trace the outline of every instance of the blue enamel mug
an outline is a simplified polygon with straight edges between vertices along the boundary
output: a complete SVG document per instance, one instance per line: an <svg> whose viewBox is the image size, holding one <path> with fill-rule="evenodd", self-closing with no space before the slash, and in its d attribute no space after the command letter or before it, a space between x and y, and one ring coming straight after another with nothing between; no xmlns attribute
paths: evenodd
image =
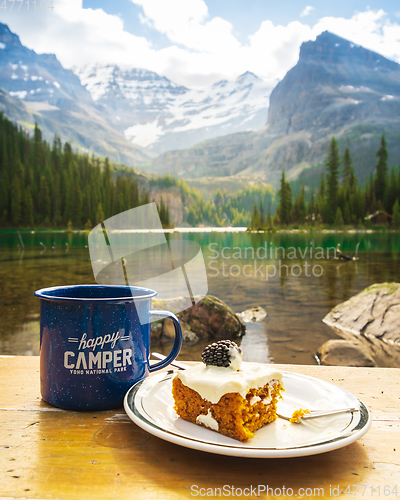
<svg viewBox="0 0 400 500"><path fill-rule="evenodd" d="M40 372L41 392L43 399L52 405L63 409L97 411L121 407L125 394L130 387L154 371L165 367L177 357L182 344L182 331L179 321L175 315L167 311L151 311L151 300L157 293L153 290L144 288L114 285L77 285L46 288L36 291L35 295L41 299L40 328ZM152 317L167 317L172 320L175 328L175 340L170 354L162 361L150 366L149 362L150 340L150 325Z"/></svg>

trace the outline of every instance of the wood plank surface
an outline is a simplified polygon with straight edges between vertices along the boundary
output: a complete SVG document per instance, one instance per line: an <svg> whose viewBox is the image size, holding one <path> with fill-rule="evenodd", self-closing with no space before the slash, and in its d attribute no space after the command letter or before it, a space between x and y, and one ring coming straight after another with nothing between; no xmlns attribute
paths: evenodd
<svg viewBox="0 0 400 500"><path fill-rule="evenodd" d="M0 498L55 499L166 499L217 497L255 497L259 492L261 498L290 498L282 493L292 487L293 496L308 498L325 498L396 499L394 486L400 499L400 369L275 365L280 369L314 376L345 388L364 401L372 412L372 428L358 441L344 448L315 456L286 459L248 459L215 455L184 448L164 441L146 433L129 420L123 409L103 412L68 412L54 408L41 400L39 385L39 357L3 357L0 362ZM362 488L354 495L356 485L368 485L362 496Z"/></svg>

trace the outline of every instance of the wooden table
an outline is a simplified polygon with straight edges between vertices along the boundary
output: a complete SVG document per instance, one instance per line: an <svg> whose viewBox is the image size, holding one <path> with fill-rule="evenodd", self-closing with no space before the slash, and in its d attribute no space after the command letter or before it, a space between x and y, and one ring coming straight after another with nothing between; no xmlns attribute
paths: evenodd
<svg viewBox="0 0 400 500"><path fill-rule="evenodd" d="M373 420L371 428L360 440L342 449L309 457L285 459L246 459L209 454L177 446L147 434L128 419L123 409L94 413L72 412L56 409L41 400L39 389L39 357L3 357L0 362L0 498L71 499L156 499L205 498L207 492L217 497L221 487L221 497L253 497L265 486L271 489L261 494L261 498L287 498L283 490L309 498L396 498L393 488L397 485L397 495L400 499L400 369L276 365L281 369L315 376L345 388L364 401L370 408ZM354 496L356 485L367 485L363 496L361 487Z"/></svg>

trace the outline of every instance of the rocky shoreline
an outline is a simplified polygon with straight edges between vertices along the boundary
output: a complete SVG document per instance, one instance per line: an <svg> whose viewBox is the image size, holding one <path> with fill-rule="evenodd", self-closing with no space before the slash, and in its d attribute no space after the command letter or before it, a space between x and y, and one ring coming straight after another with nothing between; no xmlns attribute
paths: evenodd
<svg viewBox="0 0 400 500"><path fill-rule="evenodd" d="M348 300L337 305L322 321L335 330L341 339L330 340L319 348L317 355L321 363L325 365L360 366L400 367L400 283L383 283L372 285Z"/></svg>
<svg viewBox="0 0 400 500"><path fill-rule="evenodd" d="M319 347L315 357L321 365L336 366L400 367L400 283L382 283L372 285L346 301L337 305L321 320L327 325L332 328L339 338L329 340ZM193 306L183 311L180 305L183 297L167 301L154 301L153 306L157 309L165 309L176 313L182 325L184 344L188 346L225 339L239 339L246 334L246 323L261 322L267 315L266 311L258 306L236 314L225 302L212 295L206 295ZM156 344L172 341L175 335L172 321L168 318L152 324L151 331L152 342Z"/></svg>

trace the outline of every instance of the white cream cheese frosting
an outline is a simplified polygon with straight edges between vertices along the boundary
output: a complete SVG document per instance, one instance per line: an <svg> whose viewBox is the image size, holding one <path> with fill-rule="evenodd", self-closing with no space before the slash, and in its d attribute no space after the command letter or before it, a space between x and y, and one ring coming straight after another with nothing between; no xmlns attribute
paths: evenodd
<svg viewBox="0 0 400 500"><path fill-rule="evenodd" d="M199 393L202 398L207 400L216 405L221 397L228 393L238 393L244 398L250 389L262 387L273 380L281 381L282 377L281 373L270 366L256 363L243 362L240 370L235 370L229 367L219 367L211 365L206 366L203 363L189 368L185 370L178 371L176 376L181 380L183 384Z"/></svg>
<svg viewBox="0 0 400 500"><path fill-rule="evenodd" d="M239 350L231 348L228 352L230 360L230 368L234 370L239 370L242 364L242 352L240 348Z"/></svg>
<svg viewBox="0 0 400 500"><path fill-rule="evenodd" d="M213 418L211 413L209 409L207 415L203 415L201 414L197 416L196 422L197 424L201 424L206 426L213 430L218 431L219 427L219 425L217 421Z"/></svg>
<svg viewBox="0 0 400 500"><path fill-rule="evenodd" d="M252 406L258 402L262 400L261 399L259 396L255 396L251 398L249 402L251 406Z"/></svg>

